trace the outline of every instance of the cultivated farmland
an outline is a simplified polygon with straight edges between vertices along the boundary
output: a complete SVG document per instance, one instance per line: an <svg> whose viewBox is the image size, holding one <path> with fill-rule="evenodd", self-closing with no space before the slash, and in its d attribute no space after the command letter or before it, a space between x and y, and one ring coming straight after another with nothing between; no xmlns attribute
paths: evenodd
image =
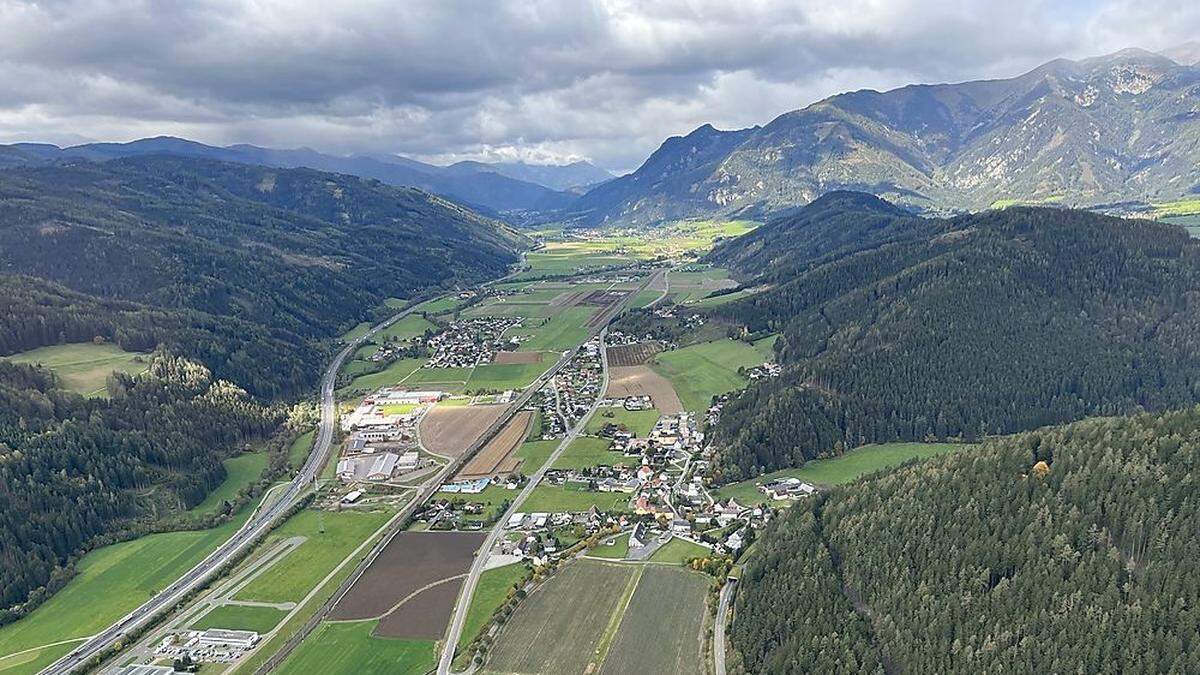
<svg viewBox="0 0 1200 675"><path fill-rule="evenodd" d="M621 614L637 582L640 566L581 561L567 566L533 592L506 623L484 667L486 672L505 673L593 673L603 661L606 649L606 636L610 640L621 618Z"/></svg>
<svg viewBox="0 0 1200 675"><path fill-rule="evenodd" d="M428 450L436 454L457 457L467 450L502 413L505 405L450 406L438 405L424 415L419 425L422 444Z"/></svg>
<svg viewBox="0 0 1200 675"><path fill-rule="evenodd" d="M727 393L743 388L747 381L737 370L758 365L769 359L769 345L774 342L774 337L765 339L758 347L742 341L727 339L703 343L659 354L655 360L654 369L670 381L686 409L693 412L702 411L708 407L713 396Z"/></svg>
<svg viewBox="0 0 1200 675"><path fill-rule="evenodd" d="M458 475L456 479L473 478L511 472L519 465L521 460L514 456L514 452L526 437L534 415L532 411L521 411L466 464Z"/></svg>
<svg viewBox="0 0 1200 675"><path fill-rule="evenodd" d="M662 344L657 341L646 341L633 344L608 347L606 351L609 365L614 367L623 366L635 366L649 362L655 355L662 351Z"/></svg>
<svg viewBox="0 0 1200 675"><path fill-rule="evenodd" d="M375 630L375 635L385 637L435 640L442 637L444 633L462 584L462 578L444 581L420 591L386 614L381 618Z"/></svg>
<svg viewBox="0 0 1200 675"><path fill-rule="evenodd" d="M639 675L643 673L704 673L702 654L702 631L709 578L699 573L676 568L648 565L645 570L620 624L615 640L600 670L600 675Z"/></svg>
<svg viewBox="0 0 1200 675"><path fill-rule="evenodd" d="M483 540L483 534L467 533L441 533L401 532L395 536L334 608L331 614L332 619L360 619L380 617L411 595L434 583L466 573L476 550ZM444 617L441 626L446 626Z"/></svg>
<svg viewBox="0 0 1200 675"><path fill-rule="evenodd" d="M656 409L664 415L672 415L684 411L684 406L671 381L648 366L639 365L631 366L611 367L609 381L605 396L621 398L631 396L649 395Z"/></svg>

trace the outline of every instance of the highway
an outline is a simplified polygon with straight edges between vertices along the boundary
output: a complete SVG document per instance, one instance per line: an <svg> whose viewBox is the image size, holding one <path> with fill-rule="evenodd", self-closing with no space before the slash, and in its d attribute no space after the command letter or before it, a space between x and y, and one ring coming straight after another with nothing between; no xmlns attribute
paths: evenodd
<svg viewBox="0 0 1200 675"><path fill-rule="evenodd" d="M310 455L283 495L261 508L231 537L194 567L149 600L107 628L88 639L78 647L43 670L42 674L57 675L75 672L87 665L89 661L147 624L161 613L171 608L190 593L204 584L223 567L243 554L262 536L272 529L315 481L331 450L337 416L334 388L337 376L346 358L377 333L414 310L409 308L376 325L338 352L325 370L320 386L321 416L316 437Z"/></svg>

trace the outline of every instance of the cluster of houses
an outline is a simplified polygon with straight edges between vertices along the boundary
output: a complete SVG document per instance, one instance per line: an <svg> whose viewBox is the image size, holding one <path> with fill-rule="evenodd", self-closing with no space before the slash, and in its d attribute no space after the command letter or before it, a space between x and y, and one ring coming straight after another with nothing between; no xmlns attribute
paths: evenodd
<svg viewBox="0 0 1200 675"><path fill-rule="evenodd" d="M572 427L587 414L596 400L600 397L603 375L602 371L601 352L603 345L600 337L596 337L583 344L566 366L554 376L553 385L556 392L556 407L566 429Z"/></svg>
<svg viewBox="0 0 1200 675"><path fill-rule="evenodd" d="M784 477L768 481L758 486L759 491L776 501L793 500L808 496L817 491L815 487L797 478L789 477Z"/></svg>
<svg viewBox="0 0 1200 675"><path fill-rule="evenodd" d="M778 376L782 370L780 365L769 361L749 369L745 372L746 376L752 381L774 377Z"/></svg>
<svg viewBox="0 0 1200 675"><path fill-rule="evenodd" d="M496 352L514 348L520 341L515 337L503 337L504 333L513 327L520 326L522 322L521 318L503 317L482 317L463 319L451 323L443 330L428 339L427 346L431 354L423 368L470 367L490 363L494 360Z"/></svg>

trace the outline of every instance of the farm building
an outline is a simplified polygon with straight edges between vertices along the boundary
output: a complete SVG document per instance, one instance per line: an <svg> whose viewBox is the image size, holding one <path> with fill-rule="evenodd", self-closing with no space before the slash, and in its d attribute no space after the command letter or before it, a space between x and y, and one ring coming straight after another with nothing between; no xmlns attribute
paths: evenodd
<svg viewBox="0 0 1200 675"><path fill-rule="evenodd" d="M380 481L389 479L400 463L400 456L394 453L388 452L373 456L347 458L339 461L337 467L337 477L344 482L350 482L363 480ZM408 455L417 453L404 453Z"/></svg>

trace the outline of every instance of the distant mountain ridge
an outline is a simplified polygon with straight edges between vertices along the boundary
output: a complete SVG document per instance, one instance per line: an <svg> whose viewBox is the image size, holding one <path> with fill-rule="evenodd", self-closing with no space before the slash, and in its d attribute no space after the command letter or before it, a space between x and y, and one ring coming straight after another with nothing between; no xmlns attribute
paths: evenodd
<svg viewBox="0 0 1200 675"><path fill-rule="evenodd" d="M579 162L563 166L537 166L520 163L508 164L461 163L446 168L395 155L363 154L344 157L326 154L308 148L275 149L243 144L219 147L179 138L163 136L124 143L94 143L63 148L47 144L21 143L0 147L0 167L22 166L79 158L97 161L148 155L167 155L199 158L280 168L306 168L372 178L391 185L414 187L446 197L492 216L539 211L551 211L566 207L575 197L565 189L579 185L589 185L612 176L591 164Z"/></svg>
<svg viewBox="0 0 1200 675"><path fill-rule="evenodd" d="M883 93L869 90L844 93L782 115L762 127L723 132L705 124L686 136L669 138L637 171L590 190L573 205L571 217L581 224L649 224L677 218L740 215L769 216L837 189L860 190L931 214L975 210L1010 201L1090 206L1130 201L1153 202L1177 199L1200 193L1200 66L1196 44L1170 51L1177 60L1135 48L1082 61L1056 60L1015 78L949 84L911 85Z"/></svg>

